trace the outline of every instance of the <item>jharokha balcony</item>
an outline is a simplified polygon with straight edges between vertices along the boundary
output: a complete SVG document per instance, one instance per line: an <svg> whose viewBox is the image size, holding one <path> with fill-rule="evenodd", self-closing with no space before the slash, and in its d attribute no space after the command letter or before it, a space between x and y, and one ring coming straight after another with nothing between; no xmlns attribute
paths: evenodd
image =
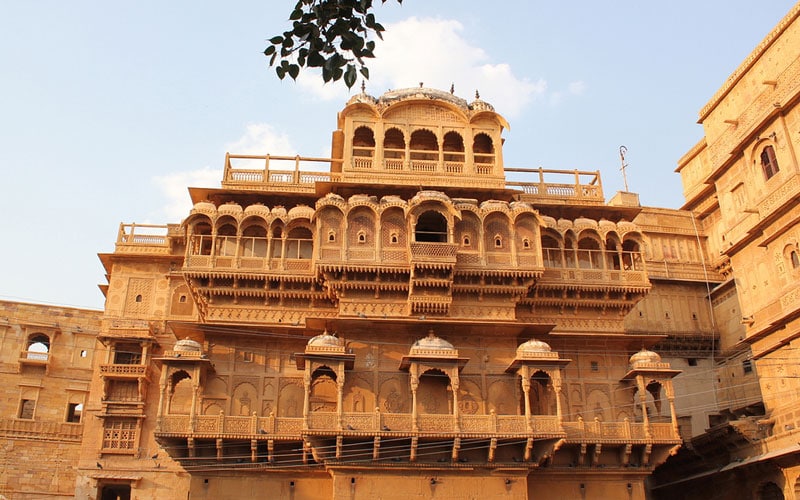
<svg viewBox="0 0 800 500"><path fill-rule="evenodd" d="M543 342L532 339L519 346L516 357L505 372L521 383L525 414L507 415L490 411L488 415L462 413L458 398L459 372L467 362L452 345L432 333L415 343L398 368L409 373L411 414L379 410L349 412L341 411L345 376L353 368L354 356L338 338L326 332L310 339L304 353L294 354L298 369L304 371L304 399L302 416L251 415L197 414L202 390L183 391L192 400L169 402L179 382L202 380L209 364L197 342L186 339L160 359L164 365L156 437L163 448L190 470L206 467L289 467L302 463L323 465L377 463L421 467L462 466L532 468L555 466L651 467L659 463L680 444L671 381L677 373L656 354L645 350L631 357L631 369L621 383L639 390L634 406L640 409L641 418L611 422L563 419L560 396L546 401L555 414L541 415L535 411L542 402L532 396L543 379L557 396L561 391L563 366L569 363ZM418 393L423 385L430 388L433 383L451 385L449 413L427 413L418 402ZM329 377L336 389L330 401L335 411L311 409L316 378ZM658 415L648 416L646 394L663 387L669 403L668 414L662 413L660 403ZM440 375L436 379L425 378L432 370ZM173 405L183 414L172 414Z"/></svg>

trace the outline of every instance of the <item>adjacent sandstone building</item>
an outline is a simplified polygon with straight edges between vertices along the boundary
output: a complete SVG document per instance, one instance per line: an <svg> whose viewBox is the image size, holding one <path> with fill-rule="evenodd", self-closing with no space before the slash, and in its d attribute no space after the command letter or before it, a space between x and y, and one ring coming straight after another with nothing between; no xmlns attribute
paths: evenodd
<svg viewBox="0 0 800 500"><path fill-rule="evenodd" d="M710 291L720 343L714 350L713 404L720 413L707 423L709 431L687 442L680 454L659 470L654 490L660 498L795 498L800 497L800 393L798 345L800 334L800 207L800 171L797 158L800 135L800 19L800 6L795 6L739 67L699 113L706 136L679 161L678 171L682 177L686 202L683 208L691 212L706 239L708 259L724 282Z"/></svg>
<svg viewBox="0 0 800 500"><path fill-rule="evenodd" d="M621 192L606 201L599 172L505 166L502 149L507 121L477 95L471 102L446 91L420 87L371 96L362 88L338 113L330 158L227 155L220 188L190 188L193 208L180 223L157 226L121 224L114 252L100 256L108 277L104 312L0 302L2 471L0 493L12 498L188 499L285 498L303 499L514 498L642 499L660 498L794 498L800 460L797 368L800 185L795 149L800 136L799 93L800 9L797 5L700 112L707 136L679 162L687 202L681 210L641 207L635 193Z"/></svg>

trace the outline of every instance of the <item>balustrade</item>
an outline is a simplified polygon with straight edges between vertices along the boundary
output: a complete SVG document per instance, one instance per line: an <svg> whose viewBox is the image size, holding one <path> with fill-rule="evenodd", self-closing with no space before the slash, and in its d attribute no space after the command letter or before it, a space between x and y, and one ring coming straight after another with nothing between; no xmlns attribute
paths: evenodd
<svg viewBox="0 0 800 500"><path fill-rule="evenodd" d="M651 439L658 441L673 441L677 438L672 423L650 423L649 430L644 423L624 421L613 422L583 421L560 422L556 415L533 415L529 420L523 415L476 415L418 414L415 428L412 414L369 412L350 412L342 414L342 428L339 427L338 413L334 412L312 412L308 418L308 430L337 433L343 430L370 433L397 432L410 433L473 433L507 435L511 434L562 435L572 441L600 442L643 441ZM193 426L188 415L164 415L159 418L158 434L173 434L217 436L234 435L254 435L292 437L299 437L304 432L304 418L294 417L226 416L220 415L196 415Z"/></svg>
<svg viewBox="0 0 800 500"><path fill-rule="evenodd" d="M11 436L20 436L67 440L80 440L82 435L83 425L79 423L74 423L30 420L20 419L0 419L0 435Z"/></svg>

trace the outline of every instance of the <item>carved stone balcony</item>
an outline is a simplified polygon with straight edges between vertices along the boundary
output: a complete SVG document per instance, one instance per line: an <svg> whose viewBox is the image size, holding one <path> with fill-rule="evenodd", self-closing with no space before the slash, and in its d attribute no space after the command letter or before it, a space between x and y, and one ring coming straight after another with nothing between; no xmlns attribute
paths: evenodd
<svg viewBox="0 0 800 500"><path fill-rule="evenodd" d="M652 423L648 425L626 421L616 422L583 421L559 423L556 416L532 416L529 428L526 416L512 415L470 415L428 414L418 415L415 430L412 414L386 413L343 413L340 426L337 412L314 412L309 415L308 424L304 426L304 419L299 417L199 415L192 421L189 415L164 415L159 418L156 435L164 437L247 438L299 438L304 435L325 436L346 435L377 436L413 435L424 436L480 436L491 437L514 436L532 436L538 439L563 438L570 442L621 444L628 443L643 444L647 443L678 444L680 439L671 423Z"/></svg>
<svg viewBox="0 0 800 500"><path fill-rule="evenodd" d="M148 365L130 364L104 364L100 366L100 372L101 376L105 377L123 379L130 379L147 378L148 372Z"/></svg>
<svg viewBox="0 0 800 500"><path fill-rule="evenodd" d="M79 442L82 436L83 426L81 423L74 423L16 419L0 419L0 436L17 437L22 437L34 439L42 439Z"/></svg>
<svg viewBox="0 0 800 500"><path fill-rule="evenodd" d="M414 242L410 243L412 261L416 263L420 262L441 264L449 266L455 265L458 245L446 243L426 242Z"/></svg>

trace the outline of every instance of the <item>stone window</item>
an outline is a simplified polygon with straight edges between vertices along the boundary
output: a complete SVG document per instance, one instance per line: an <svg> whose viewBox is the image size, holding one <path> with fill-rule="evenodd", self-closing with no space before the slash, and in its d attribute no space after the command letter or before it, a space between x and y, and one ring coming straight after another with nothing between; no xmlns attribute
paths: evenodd
<svg viewBox="0 0 800 500"><path fill-rule="evenodd" d="M359 231L357 235L357 239L358 243L362 244L366 243L367 240L365 231L361 230L362 231Z"/></svg>
<svg viewBox="0 0 800 500"><path fill-rule="evenodd" d="M752 362L750 359L746 359L742 361L743 372L746 374L751 373L752 373L753 369Z"/></svg>
<svg viewBox="0 0 800 500"><path fill-rule="evenodd" d="M114 350L114 364L121 364L136 365L141 364L142 356L142 349L139 344L131 343L120 343L115 345Z"/></svg>
<svg viewBox="0 0 800 500"><path fill-rule="evenodd" d="M336 241L336 236L334 231L330 231L328 234L328 242L333 243Z"/></svg>
<svg viewBox="0 0 800 500"><path fill-rule="evenodd" d="M137 424L136 419L130 418L107 418L104 423L102 447L103 451L127 451L134 452L137 432Z"/></svg>
<svg viewBox="0 0 800 500"><path fill-rule="evenodd" d="M447 221L443 215L435 211L427 211L418 218L415 230L415 242L430 242L447 243L448 239L448 230Z"/></svg>
<svg viewBox="0 0 800 500"><path fill-rule="evenodd" d="M501 236L500 235L496 235L494 238L494 244L495 248L503 248L503 241Z"/></svg>
<svg viewBox="0 0 800 500"><path fill-rule="evenodd" d="M66 417L66 422L73 423L80 423L83 409L83 404L79 403L68 403Z"/></svg>
<svg viewBox="0 0 800 500"><path fill-rule="evenodd" d="M50 342L49 336L39 333L30 336L28 340L26 359L29 359L47 361L49 356Z"/></svg>
<svg viewBox="0 0 800 500"><path fill-rule="evenodd" d="M36 401L32 399L21 399L19 409L18 418L23 419L32 420L34 416L34 412L36 404Z"/></svg>
<svg viewBox="0 0 800 500"><path fill-rule="evenodd" d="M793 249L790 253L790 258L791 264L793 269L797 269L800 268L800 256L799 256L797 251Z"/></svg>
<svg viewBox="0 0 800 500"><path fill-rule="evenodd" d="M766 179L769 179L778 173L779 169L777 160L773 146L769 145L764 147L760 155L761 166Z"/></svg>

